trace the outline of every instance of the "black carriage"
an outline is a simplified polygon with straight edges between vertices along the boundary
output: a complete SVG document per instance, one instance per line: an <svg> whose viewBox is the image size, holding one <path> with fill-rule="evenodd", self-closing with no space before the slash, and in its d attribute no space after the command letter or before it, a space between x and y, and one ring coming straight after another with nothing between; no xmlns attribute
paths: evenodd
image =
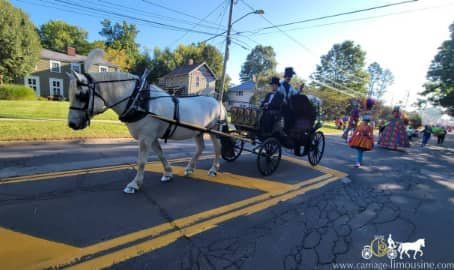
<svg viewBox="0 0 454 270"><path fill-rule="evenodd" d="M224 132L235 136L221 137L223 159L227 161L234 161L240 156L243 151L247 151L257 155L257 167L260 173L265 176L271 175L278 167L282 156L282 147L289 149L293 149L299 146L307 147L306 151L309 163L314 166L320 162L323 156L325 145L325 139L323 133L318 130L322 125L320 119L321 102L318 98L304 95L295 95L290 100L290 107L292 116L290 128L284 131L284 120L280 112L265 112L261 109L251 105L244 107L231 107L229 110L231 126L225 128ZM263 117L265 113L276 114L270 116L275 118L274 126L271 132L265 132L263 128ZM245 138L251 143L252 148L245 148Z"/></svg>

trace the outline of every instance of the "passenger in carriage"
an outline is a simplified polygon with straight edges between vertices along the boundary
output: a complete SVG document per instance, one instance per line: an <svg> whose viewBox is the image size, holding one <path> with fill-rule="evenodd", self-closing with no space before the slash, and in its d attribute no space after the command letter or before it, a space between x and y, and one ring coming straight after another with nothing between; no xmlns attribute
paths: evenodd
<svg viewBox="0 0 454 270"><path fill-rule="evenodd" d="M265 97L261 104L261 108L263 109L263 114L261 118L261 123L262 131L266 134L271 133L275 122L280 118L280 112L284 97L278 90L280 83L278 77L272 77L270 84L272 88L272 92L268 93Z"/></svg>
<svg viewBox="0 0 454 270"><path fill-rule="evenodd" d="M310 143L310 139L309 134L311 133L314 123L316 119L316 113L315 109L310 100L310 98L314 98L311 96L307 96L304 92L305 84L303 83L299 89L298 97L290 99L290 107L292 112L295 117L293 129L300 130L298 131L308 133L303 143L302 141L296 141L294 147L294 154L297 156L304 156L308 154ZM304 143L304 150L301 155L301 147Z"/></svg>
<svg viewBox="0 0 454 270"><path fill-rule="evenodd" d="M286 67L285 70L284 75L284 79L280 86L278 91L284 95L284 103L282 107L282 112L284 119L284 130L287 132L292 127L294 119L289 105L291 96L299 94L298 93L298 92L290 83L290 82L292 78L295 73L292 67Z"/></svg>

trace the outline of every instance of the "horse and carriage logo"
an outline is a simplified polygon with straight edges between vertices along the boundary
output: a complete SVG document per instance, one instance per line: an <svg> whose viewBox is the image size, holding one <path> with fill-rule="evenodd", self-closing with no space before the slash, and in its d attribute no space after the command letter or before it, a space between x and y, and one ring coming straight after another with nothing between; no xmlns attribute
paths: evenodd
<svg viewBox="0 0 454 270"><path fill-rule="evenodd" d="M395 260L398 256L402 261L404 253L409 258L411 257L408 251L413 251L413 259L416 259L416 255L422 256L423 254L422 247L425 247L425 239L423 238L418 240L414 242L398 242L393 240L391 234L389 234L386 242L383 236L377 236L371 241L370 245L364 245L362 252L362 257L367 260L372 258L373 256L378 257L382 257L387 256L391 260Z"/></svg>

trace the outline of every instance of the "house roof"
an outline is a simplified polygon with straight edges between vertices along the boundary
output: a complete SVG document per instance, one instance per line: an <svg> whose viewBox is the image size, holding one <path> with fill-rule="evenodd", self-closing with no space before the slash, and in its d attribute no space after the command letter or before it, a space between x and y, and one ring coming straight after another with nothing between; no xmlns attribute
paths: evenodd
<svg viewBox="0 0 454 270"><path fill-rule="evenodd" d="M181 75L185 75L190 73L195 70L199 69L201 66L205 66L207 69L216 80L216 77L214 73L210 68L204 61L203 63L188 65L188 64L180 66L176 68L162 77L163 78L173 76Z"/></svg>
<svg viewBox="0 0 454 270"><path fill-rule="evenodd" d="M59 61L70 62L83 62L88 57L86 56L77 54L73 56L68 54L50 50L48 49L42 49L40 54L42 59L46 59ZM117 67L117 65L116 65L104 60L101 60L94 64L98 64L113 67Z"/></svg>
<svg viewBox="0 0 454 270"><path fill-rule="evenodd" d="M229 88L228 91L251 91L256 89L256 83L252 81L245 81L239 85Z"/></svg>

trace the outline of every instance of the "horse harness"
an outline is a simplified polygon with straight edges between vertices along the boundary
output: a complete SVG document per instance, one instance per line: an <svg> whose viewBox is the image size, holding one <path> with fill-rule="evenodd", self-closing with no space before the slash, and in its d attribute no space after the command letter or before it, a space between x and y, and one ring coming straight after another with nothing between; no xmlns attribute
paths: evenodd
<svg viewBox="0 0 454 270"><path fill-rule="evenodd" d="M149 72L146 70L140 79L136 78L116 80L96 81L88 73L84 73L88 81L88 83L77 82L79 86L86 86L90 90L87 92L81 92L76 94L76 98L80 101L84 103L84 107L78 107L70 106L70 110L84 111L90 125L90 118L94 113L94 97L97 96L103 101L107 109L114 107L121 103L127 101L128 102L124 110L119 116L119 120L126 123L130 123L138 121L142 119L149 114L155 114L149 111L149 103L148 101L161 98L171 98L174 104L173 120L178 124L173 125L169 123L165 132L161 138L167 143L167 139L173 135L180 121L179 106L179 99L174 96L164 96L150 97L150 90L148 87L148 82L146 78ZM132 94L129 96L118 101L111 105L108 105L106 101L96 90L96 85L103 83L110 83L123 82L125 81L135 81L135 86Z"/></svg>

